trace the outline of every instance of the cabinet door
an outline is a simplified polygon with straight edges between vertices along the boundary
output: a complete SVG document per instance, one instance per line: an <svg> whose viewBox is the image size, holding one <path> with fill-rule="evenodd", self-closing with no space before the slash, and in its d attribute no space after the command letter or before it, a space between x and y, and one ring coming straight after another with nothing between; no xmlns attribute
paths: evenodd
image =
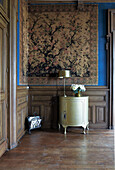
<svg viewBox="0 0 115 170"><path fill-rule="evenodd" d="M84 111L83 102L82 100L75 101L77 100L68 100L67 105L67 124L72 125L81 125L83 121L83 117L82 119L83 115L83 111L84 113L83 109Z"/></svg>
<svg viewBox="0 0 115 170"><path fill-rule="evenodd" d="M3 16L2 16L0 12L0 156L6 151L7 147L7 106L6 108L7 104L7 83L6 81L7 79L6 66L7 60L6 61L7 56L6 58L7 52L7 38L6 34L7 30L7 23Z"/></svg>
<svg viewBox="0 0 115 170"><path fill-rule="evenodd" d="M67 124L66 117L67 117L67 113L66 109L67 103L65 99L64 100L62 96L59 100L59 123L61 124L65 124L63 125Z"/></svg>

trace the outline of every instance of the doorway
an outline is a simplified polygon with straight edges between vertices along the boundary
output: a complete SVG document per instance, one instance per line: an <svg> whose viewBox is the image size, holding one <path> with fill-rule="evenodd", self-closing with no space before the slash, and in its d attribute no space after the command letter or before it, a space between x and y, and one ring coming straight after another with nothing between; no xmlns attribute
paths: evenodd
<svg viewBox="0 0 115 170"><path fill-rule="evenodd" d="M109 115L110 113L109 119L110 117L109 122L110 128L115 129L115 10L111 9L109 9L108 12L108 27L107 44L107 62L108 68L107 66L108 70L108 88L110 89L109 106Z"/></svg>

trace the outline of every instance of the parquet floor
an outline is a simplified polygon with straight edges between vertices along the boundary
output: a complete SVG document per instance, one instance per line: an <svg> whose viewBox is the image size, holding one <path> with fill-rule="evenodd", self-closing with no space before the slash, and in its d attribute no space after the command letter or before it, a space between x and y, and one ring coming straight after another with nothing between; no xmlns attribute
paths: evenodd
<svg viewBox="0 0 115 170"><path fill-rule="evenodd" d="M33 169L40 170L57 170L55 169L62 170L90 170L102 170L106 169L110 170L115 169L114 162L114 131L112 130L89 130L88 134L84 135L85 134L81 134L81 130L73 129L69 128L66 136L60 132L56 131L40 131L39 129L35 130L33 130L31 135L26 134L20 141L18 147L10 151L5 153L0 159L0 170L10 170L8 169L15 170L35 170Z"/></svg>

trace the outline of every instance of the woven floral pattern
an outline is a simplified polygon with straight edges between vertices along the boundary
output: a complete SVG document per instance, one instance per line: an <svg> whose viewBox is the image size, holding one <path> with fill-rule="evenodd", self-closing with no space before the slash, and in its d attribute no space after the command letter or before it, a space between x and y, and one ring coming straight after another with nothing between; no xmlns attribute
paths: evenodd
<svg viewBox="0 0 115 170"><path fill-rule="evenodd" d="M28 74L27 73L28 63L28 24L29 26L28 19L28 3L24 0L20 0L20 68L19 66L20 70L20 84L28 84L28 77L24 75Z"/></svg>
<svg viewBox="0 0 115 170"><path fill-rule="evenodd" d="M44 85L45 84L52 85L61 84L63 80L57 80L58 71L63 69L67 69L71 70L72 79L66 79L67 84L77 83L84 84L97 84L98 74L97 67L98 69L97 43L98 39L97 32L98 34L97 24L98 26L97 17L97 5L85 5L76 11L76 5L30 5L28 11L29 9L28 16L28 20L26 14L23 15L23 32L23 53L21 56L22 65L21 66L20 83L23 84L23 83ZM28 35L27 32L27 27L28 29Z"/></svg>

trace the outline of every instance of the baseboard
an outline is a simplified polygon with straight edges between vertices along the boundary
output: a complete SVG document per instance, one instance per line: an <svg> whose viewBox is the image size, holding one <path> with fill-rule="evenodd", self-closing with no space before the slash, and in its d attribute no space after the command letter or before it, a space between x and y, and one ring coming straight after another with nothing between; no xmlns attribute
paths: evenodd
<svg viewBox="0 0 115 170"><path fill-rule="evenodd" d="M17 147L18 143L17 145L17 142L11 145L10 146L9 150L11 150Z"/></svg>

